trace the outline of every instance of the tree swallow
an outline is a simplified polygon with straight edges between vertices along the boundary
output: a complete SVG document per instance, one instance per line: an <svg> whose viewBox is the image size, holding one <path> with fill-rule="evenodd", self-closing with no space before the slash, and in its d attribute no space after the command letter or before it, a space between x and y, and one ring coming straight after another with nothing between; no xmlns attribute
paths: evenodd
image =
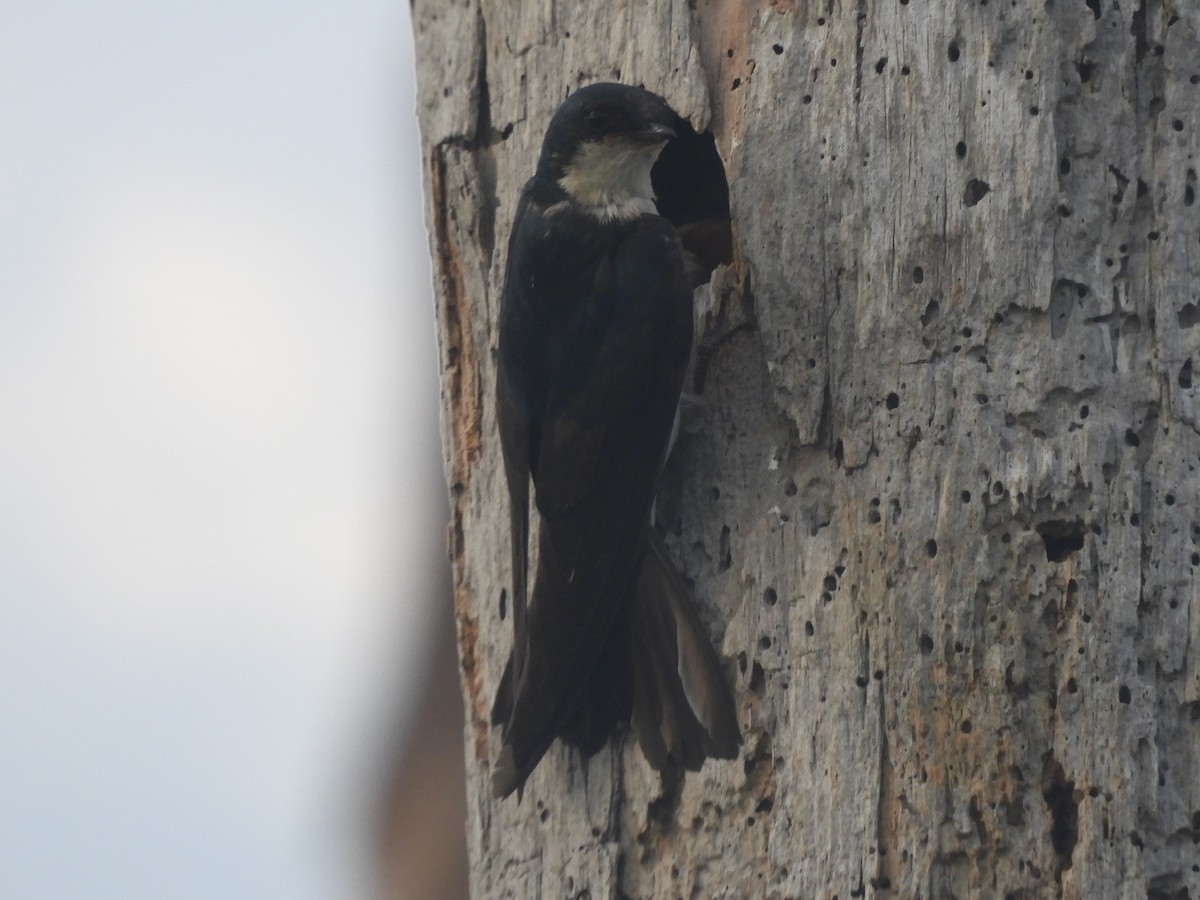
<svg viewBox="0 0 1200 900"><path fill-rule="evenodd" d="M661 98L643 89L607 83L580 88L559 107L547 128L536 173L522 191L511 234L499 321L498 420L511 505L514 645L492 709L492 723L502 725L503 744L493 770L493 792L498 798L520 789L557 736L590 757L623 725L630 722L649 763L660 772L674 765L697 771L707 757L735 758L741 741L732 698L718 658L683 582L651 521L658 478L670 448L693 331L692 294L678 235L671 223L657 214L650 169L682 121ZM527 594L531 484L539 519L536 569L530 598Z"/></svg>

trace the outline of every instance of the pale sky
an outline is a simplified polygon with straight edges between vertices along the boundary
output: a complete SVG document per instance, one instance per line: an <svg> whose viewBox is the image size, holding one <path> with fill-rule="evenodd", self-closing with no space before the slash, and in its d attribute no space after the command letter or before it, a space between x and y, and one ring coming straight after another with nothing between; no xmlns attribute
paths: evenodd
<svg viewBox="0 0 1200 900"><path fill-rule="evenodd" d="M438 463L436 360L413 96L411 35L406 2L52 2L8 4L0 14L0 711L0 897L25 900L225 898L319 900L368 896L370 878L361 855L364 823L419 654L426 579L444 556L446 505Z"/></svg>

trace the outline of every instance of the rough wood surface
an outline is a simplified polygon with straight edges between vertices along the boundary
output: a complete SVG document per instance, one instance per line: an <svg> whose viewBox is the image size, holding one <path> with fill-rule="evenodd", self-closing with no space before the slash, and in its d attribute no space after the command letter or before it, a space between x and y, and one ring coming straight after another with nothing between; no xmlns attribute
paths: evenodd
<svg viewBox="0 0 1200 900"><path fill-rule="evenodd" d="M1200 413L1193 371L1200 358L1200 212L1196 203L1200 109L1200 5L1184 0L842 0L766 2L423 0L415 4L430 239L437 269L446 453L467 730L472 883L477 897L1200 897L1200 490ZM491 801L486 776L498 742L485 717L508 646L506 512L493 409L495 318L505 239L520 184L531 174L545 122L568 89L597 79L643 83L715 135L729 175L737 259L697 300L730 335L713 354L705 381L706 418L678 445L658 511L730 668L747 743L740 761L711 764L681 784L662 784L629 741L586 768L557 746L534 775L522 803Z"/></svg>

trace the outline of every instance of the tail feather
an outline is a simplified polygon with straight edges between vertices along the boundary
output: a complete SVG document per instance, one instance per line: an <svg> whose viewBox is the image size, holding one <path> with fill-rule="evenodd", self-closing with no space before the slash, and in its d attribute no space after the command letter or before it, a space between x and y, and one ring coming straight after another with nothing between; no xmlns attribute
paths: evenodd
<svg viewBox="0 0 1200 900"><path fill-rule="evenodd" d="M646 545L628 604L634 675L633 725L644 753L654 768L662 770L670 759L690 770L698 770L706 758L735 758L741 741L734 704L721 665L684 582L668 558L661 539L653 528L647 528Z"/></svg>
<svg viewBox="0 0 1200 900"><path fill-rule="evenodd" d="M632 696L632 681L630 655L627 630L623 626L623 619L619 618L608 638L593 670L570 716L559 730L559 737L566 743L579 749L584 758L590 758L602 748L609 738L630 720Z"/></svg>
<svg viewBox="0 0 1200 900"><path fill-rule="evenodd" d="M648 762L659 772L676 765L697 772L707 758L736 759L741 741L733 700L719 659L696 610L688 588L670 560L662 540L653 527L647 526L634 579L625 599L623 615L618 618L569 716L551 734L578 748L585 757L593 756L624 722L630 722ZM503 745L493 768L492 788L497 798L520 789L544 752L545 747L519 763L508 733L514 710L513 660L510 656L498 687L491 715L492 724L503 726Z"/></svg>
<svg viewBox="0 0 1200 900"><path fill-rule="evenodd" d="M490 723L494 726L501 725L506 727L512 713L513 703L513 670L514 662L513 655L510 653L498 687L496 693L490 715Z"/></svg>

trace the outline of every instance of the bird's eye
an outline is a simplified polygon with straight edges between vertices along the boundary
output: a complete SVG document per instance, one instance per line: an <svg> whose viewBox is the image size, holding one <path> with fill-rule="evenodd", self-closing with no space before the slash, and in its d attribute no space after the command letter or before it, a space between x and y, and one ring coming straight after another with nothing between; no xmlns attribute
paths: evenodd
<svg viewBox="0 0 1200 900"><path fill-rule="evenodd" d="M600 110L590 110L585 115L584 120L589 129L596 131L602 131L608 128L610 124L610 117L604 112Z"/></svg>

